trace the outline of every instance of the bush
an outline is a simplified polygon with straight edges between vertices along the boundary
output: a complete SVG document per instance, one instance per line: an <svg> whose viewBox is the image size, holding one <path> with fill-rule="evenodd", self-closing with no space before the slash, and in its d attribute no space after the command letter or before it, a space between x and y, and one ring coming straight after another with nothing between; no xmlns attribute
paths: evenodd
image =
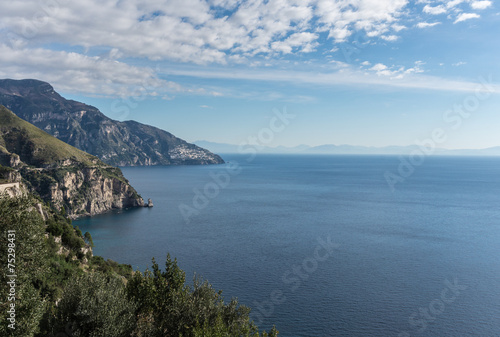
<svg viewBox="0 0 500 337"><path fill-rule="evenodd" d="M138 320L135 336L162 337L186 337L211 336L215 337L244 336L261 336L256 326L250 320L249 315L250 309L244 306L239 305L236 298L226 305L220 292L216 292L208 282L195 279L194 286L191 290L185 283L185 273L177 266L177 260L172 260L168 254L165 272L161 272L157 264L153 259L152 271L147 270L144 274L137 271L127 285L127 296L138 305L136 313ZM278 333L274 328L268 336L265 332L262 336L276 337Z"/></svg>
<svg viewBox="0 0 500 337"><path fill-rule="evenodd" d="M94 245L92 237L90 233L89 232L85 232L84 237L85 242L89 245L91 246L89 247L94 247Z"/></svg>
<svg viewBox="0 0 500 337"><path fill-rule="evenodd" d="M85 246L85 244L82 238L76 233L74 229L71 225L65 224L63 227L62 242L63 244L72 250L77 251Z"/></svg>
<svg viewBox="0 0 500 337"><path fill-rule="evenodd" d="M100 256L93 256L90 261L92 266L95 270L103 273L110 276L114 274L125 277L125 278L129 279L132 275L133 270L131 265L120 264L110 259L106 260Z"/></svg>
<svg viewBox="0 0 500 337"><path fill-rule="evenodd" d="M71 336L99 337L104 336L123 337L130 336L135 326L135 307L133 303L129 301L125 295L123 282L115 277L108 278L100 273L87 273L73 280L65 287L63 296L57 308L52 324L53 334L70 329L71 331Z"/></svg>
<svg viewBox="0 0 500 337"><path fill-rule="evenodd" d="M61 236L63 233L63 226L61 223L57 223L54 219L51 219L46 229L46 231L54 236Z"/></svg>
<svg viewBox="0 0 500 337"><path fill-rule="evenodd" d="M78 226L74 227L75 232L78 237L83 237L82 231L80 230Z"/></svg>

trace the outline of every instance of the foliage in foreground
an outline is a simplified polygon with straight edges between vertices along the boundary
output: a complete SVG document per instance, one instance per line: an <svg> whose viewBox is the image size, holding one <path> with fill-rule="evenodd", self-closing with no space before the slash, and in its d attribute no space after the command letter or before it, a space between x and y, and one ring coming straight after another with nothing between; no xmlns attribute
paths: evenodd
<svg viewBox="0 0 500 337"><path fill-rule="evenodd" d="M44 243L44 222L40 215L34 210L34 201L30 198L6 198L0 196L0 265L3 270L0 274L0 336L33 336L38 329L38 325L47 305L36 286L46 269L47 253ZM14 304L15 318L15 331L7 326L13 322L6 319L12 317L7 311L11 309L9 304ZM14 281L15 301L9 301L6 295L12 289L9 283ZM14 231L15 240L9 241L8 231ZM16 275L16 277L10 277L6 275ZM8 248L13 249L8 254ZM13 267L9 273L8 267Z"/></svg>
<svg viewBox="0 0 500 337"><path fill-rule="evenodd" d="M48 219L44 220L37 210L40 201L32 196L14 198L0 197L0 248L4 252L8 250L7 230L16 230L16 330L8 328L7 313L9 302L4 298L9 289L7 273L0 273L0 336L36 337L40 336L143 337L252 337L277 336L278 332L274 328L268 333L260 333L249 317L250 308L240 305L235 298L228 303L224 302L221 291L216 292L208 282L195 279L192 287L186 285L185 274L178 266L176 261L167 256L165 271L161 271L157 263L153 260L152 271L133 273L131 265L123 265L100 257L81 254L82 244L93 244L90 234L83 235L79 229L74 229L69 221L53 210L49 210ZM0 258L1 267L7 266L7 254L1 253ZM60 253L62 243L67 251L66 255ZM61 237L61 245L55 242L54 237Z"/></svg>
<svg viewBox="0 0 500 337"><path fill-rule="evenodd" d="M178 267L177 262L167 255L164 273L160 270L158 264L153 260L152 272L148 270L143 274L137 271L127 285L128 297L137 304L136 314L138 318L136 336L167 337L187 337L210 336L216 337L243 336L278 336L274 328L270 334L264 333L260 335L257 328L249 318L250 309L244 306L239 305L236 299L232 299L228 304L224 302L221 291L216 292L208 282L195 279L192 289L185 284L185 273Z"/></svg>
<svg viewBox="0 0 500 337"><path fill-rule="evenodd" d="M92 272L81 276L68 284L64 291L64 294L57 307L55 315L51 319L51 327L54 332L63 331L71 331L71 336L77 337L124 336L130 336L135 326L134 303L128 300L125 295L125 288L121 279L114 277L108 277L98 272Z"/></svg>

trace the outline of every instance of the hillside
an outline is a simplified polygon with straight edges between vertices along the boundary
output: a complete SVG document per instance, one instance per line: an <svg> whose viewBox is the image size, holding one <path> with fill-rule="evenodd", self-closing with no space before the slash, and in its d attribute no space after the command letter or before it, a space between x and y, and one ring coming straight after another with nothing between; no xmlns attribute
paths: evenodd
<svg viewBox="0 0 500 337"><path fill-rule="evenodd" d="M193 144L188 143L161 129L133 121L120 122L107 117L96 108L83 103L65 99L56 92L50 84L36 80L14 80L6 79L0 81L0 104L5 106L18 116L66 143L98 157L103 161L114 166L209 164L218 164L224 162L221 157Z"/></svg>
<svg viewBox="0 0 500 337"><path fill-rule="evenodd" d="M144 204L143 200L123 176L120 170L102 162L96 157L79 150L55 138L20 118L4 107L0 105L0 165L16 170L30 190L37 193L41 198L50 203L59 210L64 209L72 217L102 213L114 208L121 208L139 206Z"/></svg>

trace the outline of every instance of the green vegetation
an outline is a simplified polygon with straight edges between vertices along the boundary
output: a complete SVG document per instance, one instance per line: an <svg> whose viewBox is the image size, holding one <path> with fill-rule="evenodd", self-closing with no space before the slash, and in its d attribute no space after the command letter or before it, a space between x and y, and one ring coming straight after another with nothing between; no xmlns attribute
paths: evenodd
<svg viewBox="0 0 500 337"><path fill-rule="evenodd" d="M85 243L89 245L89 246L93 248L94 246L93 240L91 234L89 232L85 232L84 237Z"/></svg>
<svg viewBox="0 0 500 337"><path fill-rule="evenodd" d="M143 272L133 271L131 266L94 256L88 251L93 243L90 233L83 234L78 228L74 228L64 214L42 204L40 199L31 195L17 198L0 196L0 238L1 248L5 253L9 243L7 234L9 230L15 231L16 267L16 294L15 298L16 320L15 330L9 328L7 309L12 302L4 299L9 290L7 273L0 273L0 336L27 337L56 336L64 332L67 336L146 337L228 337L242 336L251 337L277 336L278 332L274 328L268 333L260 333L249 317L250 308L240 305L235 298L226 304L220 291L215 291L208 282L195 279L192 287L185 284L185 274L178 266L176 261L167 256L164 272L153 259L152 270ZM0 265L7 266L7 253L0 255ZM37 209L42 205L45 221Z"/></svg>
<svg viewBox="0 0 500 337"><path fill-rule="evenodd" d="M91 272L77 278L66 286L61 300L56 309L55 314L51 319L51 326L54 332L60 331L64 331L69 328L72 336L99 337L110 336L123 337L130 336L135 326L134 303L128 300L125 294L125 289L123 283L119 278L113 277L108 277L102 273Z"/></svg>
<svg viewBox="0 0 500 337"><path fill-rule="evenodd" d="M182 337L213 336L221 337L244 336L277 336L277 332L274 328L270 333L259 334L257 328L249 318L250 309L239 305L235 298L226 304L223 299L221 291L216 292L208 282L195 279L193 288L188 287L185 283L185 273L178 267L177 262L167 255L165 272L161 271L153 258L152 272L148 270L143 274L137 271L126 286L128 297L137 305L136 310L137 323L136 336L161 337Z"/></svg>

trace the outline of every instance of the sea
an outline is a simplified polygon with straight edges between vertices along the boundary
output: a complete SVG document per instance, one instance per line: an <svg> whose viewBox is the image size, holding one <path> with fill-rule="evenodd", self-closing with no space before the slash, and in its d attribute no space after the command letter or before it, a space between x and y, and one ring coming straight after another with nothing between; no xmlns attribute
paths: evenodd
<svg viewBox="0 0 500 337"><path fill-rule="evenodd" d="M152 198L155 207L123 210L75 221L82 231L91 232L95 246L94 254L126 264L142 271L151 266L152 257L163 267L167 253L176 258L190 284L195 275L209 281L215 289L222 289L226 301L237 296L239 303L252 308L251 318L264 330L276 325L281 337L340 336L410 337L415 336L463 337L467 336L490 337L500 336L500 157L438 157L311 155L229 155L222 155L227 164L202 166L123 167L123 174L145 199Z"/></svg>

